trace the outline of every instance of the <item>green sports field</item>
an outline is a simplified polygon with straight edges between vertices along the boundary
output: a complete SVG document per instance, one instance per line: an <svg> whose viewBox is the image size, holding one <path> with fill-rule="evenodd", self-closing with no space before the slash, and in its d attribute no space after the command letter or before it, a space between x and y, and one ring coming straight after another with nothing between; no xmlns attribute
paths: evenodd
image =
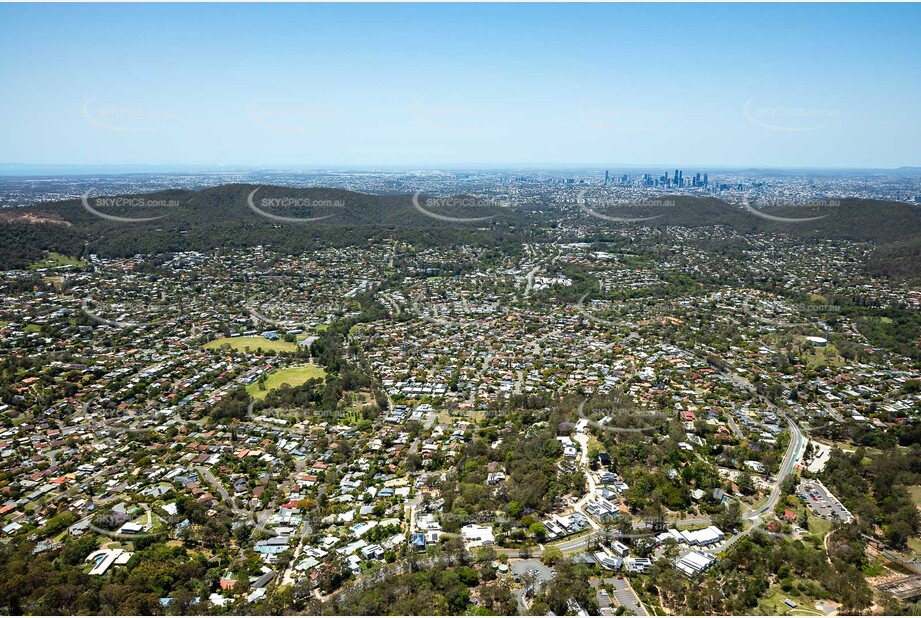
<svg viewBox="0 0 921 618"><path fill-rule="evenodd" d="M268 375L265 384L265 390L261 390L258 383L254 383L246 387L247 392L255 399L260 400L264 398L270 391L275 389L286 383L292 387L300 385L312 378L321 378L325 377L325 372L322 368L311 363L306 365L285 368L278 370Z"/></svg>
<svg viewBox="0 0 921 618"><path fill-rule="evenodd" d="M295 352L298 344L281 340L272 341L260 336L242 336L238 337L220 338L206 343L203 347L206 349L218 349L225 345L230 345L234 350L244 352L248 351L255 352L260 348L264 351L287 352Z"/></svg>

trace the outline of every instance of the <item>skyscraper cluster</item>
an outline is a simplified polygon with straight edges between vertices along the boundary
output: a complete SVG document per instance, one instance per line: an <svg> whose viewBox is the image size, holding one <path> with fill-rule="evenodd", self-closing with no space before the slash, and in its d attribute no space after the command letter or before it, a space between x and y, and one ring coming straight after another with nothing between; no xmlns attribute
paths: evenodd
<svg viewBox="0 0 921 618"><path fill-rule="evenodd" d="M643 175L643 185L649 187L677 188L694 187L709 187L709 178L708 174L697 173L692 179L686 181L683 175L683 170L677 169L674 172L674 176L670 176L667 171L661 176L657 178L648 173Z"/></svg>

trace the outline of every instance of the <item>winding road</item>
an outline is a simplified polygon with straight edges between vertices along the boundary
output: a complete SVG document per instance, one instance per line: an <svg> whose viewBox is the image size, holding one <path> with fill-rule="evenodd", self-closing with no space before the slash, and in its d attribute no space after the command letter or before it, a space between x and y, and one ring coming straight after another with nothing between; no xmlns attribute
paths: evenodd
<svg viewBox="0 0 921 618"><path fill-rule="evenodd" d="M786 420L790 428L791 438L771 491L762 505L744 514L742 518L751 522L749 527L735 534L721 544L722 551L734 545L737 541L761 526L763 514L772 512L781 497L781 483L790 474L803 453L806 441L802 430L794 421L768 401L767 404ZM595 534L587 534L576 538L565 539L548 544L556 547L565 553L573 553L586 550L593 541ZM672 526L693 526L713 523L710 517L698 517L668 522ZM595 485L586 466L585 472L589 480L590 491L576 505L575 510L584 514L582 508L595 492ZM583 447L582 463L587 466L587 435L584 441L578 440ZM645 522L634 523L634 530L641 531L648 528ZM731 377L749 386L745 380L732 373ZM600 526L589 516L593 529L597 530ZM579 406L579 416L583 417L584 400Z"/></svg>

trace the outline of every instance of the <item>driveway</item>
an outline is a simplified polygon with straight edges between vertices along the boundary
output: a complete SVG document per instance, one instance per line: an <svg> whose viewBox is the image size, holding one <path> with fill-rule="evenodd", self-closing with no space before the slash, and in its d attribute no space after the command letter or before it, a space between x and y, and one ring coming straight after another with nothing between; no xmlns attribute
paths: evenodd
<svg viewBox="0 0 921 618"><path fill-rule="evenodd" d="M539 590L541 584L552 579L553 575L550 568L545 565L537 559L511 559L508 563L512 574L516 577L518 577L529 571L533 570L537 572L536 577L537 584L536 589ZM530 610L529 606L525 598L525 589L522 587L513 590L513 595L517 601L518 607L519 615L527 615Z"/></svg>

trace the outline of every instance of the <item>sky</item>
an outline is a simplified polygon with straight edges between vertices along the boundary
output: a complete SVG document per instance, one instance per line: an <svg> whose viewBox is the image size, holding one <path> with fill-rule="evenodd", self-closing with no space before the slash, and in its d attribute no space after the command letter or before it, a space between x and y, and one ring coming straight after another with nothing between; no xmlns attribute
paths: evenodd
<svg viewBox="0 0 921 618"><path fill-rule="evenodd" d="M890 168L921 165L921 5L792 4L336 4L0 4L0 164L262 166L331 168L669 164L757 167Z"/></svg>

